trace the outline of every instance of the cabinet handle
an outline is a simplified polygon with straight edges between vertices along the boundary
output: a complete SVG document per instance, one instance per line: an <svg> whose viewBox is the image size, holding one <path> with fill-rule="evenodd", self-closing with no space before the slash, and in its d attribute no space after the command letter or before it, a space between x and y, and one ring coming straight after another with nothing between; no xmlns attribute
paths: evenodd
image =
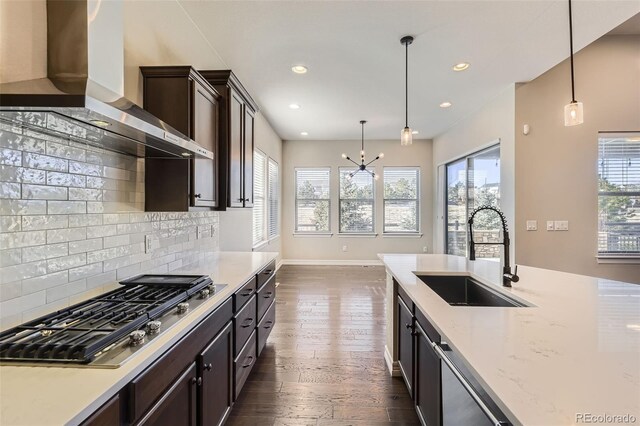
<svg viewBox="0 0 640 426"><path fill-rule="evenodd" d="M269 269L262 272L262 273L266 275L270 275L273 271L274 270Z"/></svg>
<svg viewBox="0 0 640 426"><path fill-rule="evenodd" d="M194 197L197 198L201 198L201 194L199 192L198 194L194 194Z"/></svg>
<svg viewBox="0 0 640 426"><path fill-rule="evenodd" d="M197 386L201 386L202 384L202 377L198 377L196 382Z"/></svg>
<svg viewBox="0 0 640 426"><path fill-rule="evenodd" d="M266 299L272 298L271 297L273 294L273 292L268 292L264 294L266 295L264 296L262 296Z"/></svg>
<svg viewBox="0 0 640 426"><path fill-rule="evenodd" d="M192 385L198 384L197 383L197 379L196 377L192 377L190 381Z"/></svg>
<svg viewBox="0 0 640 426"><path fill-rule="evenodd" d="M251 295L252 293L253 295L254 289L249 289L249 291L244 293L241 293L242 298L243 297L247 297Z"/></svg>
<svg viewBox="0 0 640 426"><path fill-rule="evenodd" d="M244 201L247 202L251 200L249 198L245 198Z"/></svg>
<svg viewBox="0 0 640 426"><path fill-rule="evenodd" d="M412 325L408 323L406 324L405 325L407 329L411 329L412 327Z"/></svg>
<svg viewBox="0 0 640 426"><path fill-rule="evenodd" d="M204 368L208 371L211 371L212 369L212 365L210 362L209 364L205 364Z"/></svg>
<svg viewBox="0 0 640 426"><path fill-rule="evenodd" d="M249 360L249 363L247 364L242 365L242 368L247 368L251 366L253 364L254 358L253 356L249 356L247 359Z"/></svg>
<svg viewBox="0 0 640 426"><path fill-rule="evenodd" d="M251 326L254 322L254 319L252 318L248 318L243 321L243 325L241 325L242 328L246 328Z"/></svg>
<svg viewBox="0 0 640 426"><path fill-rule="evenodd" d="M273 323L273 321L268 321L265 323L269 325L268 326L266 325L263 327L266 329L270 329Z"/></svg>

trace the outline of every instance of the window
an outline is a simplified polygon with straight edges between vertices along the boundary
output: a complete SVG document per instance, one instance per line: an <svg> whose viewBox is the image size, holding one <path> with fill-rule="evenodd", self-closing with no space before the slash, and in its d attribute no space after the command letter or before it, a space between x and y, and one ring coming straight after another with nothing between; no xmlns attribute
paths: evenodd
<svg viewBox="0 0 640 426"><path fill-rule="evenodd" d="M420 172L418 167L384 167L384 219L383 232L388 233L417 233L419 230L419 180Z"/></svg>
<svg viewBox="0 0 640 426"><path fill-rule="evenodd" d="M626 134L600 134L598 146L599 151L598 170L598 255L602 257L640 257L640 134Z"/></svg>
<svg viewBox="0 0 640 426"><path fill-rule="evenodd" d="M253 238L253 245L255 246L267 240L266 231L266 187L267 183L266 170L266 163L267 159L265 154L258 150L254 150L254 194L253 217L253 226L252 230Z"/></svg>
<svg viewBox="0 0 640 426"><path fill-rule="evenodd" d="M500 195L500 146L495 146L447 164L446 172L446 227L447 253L462 256L467 256L467 219L472 210L482 205L489 205L499 207ZM494 212L484 211L478 213L474 219L474 240L485 242L502 242L500 235L501 225L500 219ZM501 251L501 245L483 245L477 246L476 257L499 258Z"/></svg>
<svg viewBox="0 0 640 426"><path fill-rule="evenodd" d="M295 219L295 232L308 233L330 233L329 215L330 209L330 168L297 168L295 171L296 192Z"/></svg>
<svg viewBox="0 0 640 426"><path fill-rule="evenodd" d="M270 158L269 157L268 164L268 206L269 204L268 213L268 238L270 239L279 235L279 187L280 183L279 176L279 167L277 162Z"/></svg>
<svg viewBox="0 0 640 426"><path fill-rule="evenodd" d="M340 222L339 233L374 233L374 177L369 173L361 171L349 178L351 172L353 172L353 168L339 168L340 180L339 221ZM374 169L369 170L373 173Z"/></svg>

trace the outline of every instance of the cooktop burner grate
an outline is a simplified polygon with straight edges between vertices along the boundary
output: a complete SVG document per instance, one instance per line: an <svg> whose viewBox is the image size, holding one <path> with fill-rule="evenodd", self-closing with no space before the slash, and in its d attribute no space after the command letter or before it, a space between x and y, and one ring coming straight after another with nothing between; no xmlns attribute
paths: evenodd
<svg viewBox="0 0 640 426"><path fill-rule="evenodd" d="M157 318L195 293L213 283L207 276L193 278L189 288L182 282L173 287L166 279L161 286L127 283L126 286L97 297L42 317L0 333L0 361L36 361L86 363L90 362L95 354L132 332L143 327L151 320Z"/></svg>

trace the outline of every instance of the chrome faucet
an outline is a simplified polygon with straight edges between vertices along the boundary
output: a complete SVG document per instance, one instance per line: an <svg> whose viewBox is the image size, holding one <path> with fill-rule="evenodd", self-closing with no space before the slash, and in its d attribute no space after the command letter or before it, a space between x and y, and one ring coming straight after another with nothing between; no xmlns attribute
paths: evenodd
<svg viewBox="0 0 640 426"><path fill-rule="evenodd" d="M469 229L469 260L474 261L476 260L475 251L475 245L503 245L504 247L503 287L512 287L511 282L518 282L519 278L517 274L517 264L515 267L515 271L512 273L511 271L509 253L510 242L506 220L504 214L497 208L486 204L475 209L471 214L468 221ZM485 210L495 211L499 216L502 224L503 232L503 242L495 243L477 243L473 241L473 220L475 215L479 212Z"/></svg>

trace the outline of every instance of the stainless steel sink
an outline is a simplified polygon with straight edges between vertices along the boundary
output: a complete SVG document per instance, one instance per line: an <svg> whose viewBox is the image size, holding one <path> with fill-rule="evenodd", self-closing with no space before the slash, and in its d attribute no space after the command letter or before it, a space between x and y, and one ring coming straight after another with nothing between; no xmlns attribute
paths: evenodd
<svg viewBox="0 0 640 426"><path fill-rule="evenodd" d="M446 302L453 306L475 306L516 307L527 307L527 305L520 302L492 289L485 285L480 283L468 276L461 275L453 276L418 275L419 278Z"/></svg>

